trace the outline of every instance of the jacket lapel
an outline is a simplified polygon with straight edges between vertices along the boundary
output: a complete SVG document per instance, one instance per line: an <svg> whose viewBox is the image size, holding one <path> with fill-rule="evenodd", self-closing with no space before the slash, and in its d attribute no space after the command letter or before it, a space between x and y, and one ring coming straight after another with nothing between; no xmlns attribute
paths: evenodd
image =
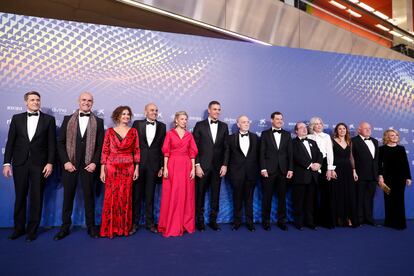
<svg viewBox="0 0 414 276"><path fill-rule="evenodd" d="M38 136L41 131L42 127L43 129L44 121L44 115L43 113L39 111L39 118L35 133L32 139L32 141ZM26 117L26 122L27 120L27 115ZM26 130L27 132L27 127Z"/></svg>
<svg viewBox="0 0 414 276"><path fill-rule="evenodd" d="M270 140L271 138L272 143L276 150L279 150L277 146L276 142L272 129L269 130L270 136Z"/></svg>
<svg viewBox="0 0 414 276"><path fill-rule="evenodd" d="M141 131L144 142L147 146L148 147L149 147L147 138L146 133L146 119L144 119L143 121L142 119L141 127ZM155 141L155 138L154 139Z"/></svg>
<svg viewBox="0 0 414 276"><path fill-rule="evenodd" d="M26 137L27 141L29 141L27 126L28 122L27 116L28 117L26 113L24 113L22 117L23 123L21 124L24 136Z"/></svg>
<svg viewBox="0 0 414 276"><path fill-rule="evenodd" d="M208 119L206 119L205 122L205 127L207 128L207 132L210 138L212 143L214 144L214 142L211 131ZM219 126L218 125L217 136L219 131Z"/></svg>

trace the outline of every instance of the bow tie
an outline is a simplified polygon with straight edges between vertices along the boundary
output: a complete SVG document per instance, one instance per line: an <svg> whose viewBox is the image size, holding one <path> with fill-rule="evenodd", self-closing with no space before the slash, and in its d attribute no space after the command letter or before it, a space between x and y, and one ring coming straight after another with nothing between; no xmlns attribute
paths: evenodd
<svg viewBox="0 0 414 276"><path fill-rule="evenodd" d="M85 113L81 112L79 115L81 116L79 117L85 117L83 116L90 117L90 113Z"/></svg>
<svg viewBox="0 0 414 276"><path fill-rule="evenodd" d="M242 134L241 132L240 134L242 138L246 136L247 138L248 134L249 133Z"/></svg>
<svg viewBox="0 0 414 276"><path fill-rule="evenodd" d="M155 123L156 122L152 122L146 121L146 125L153 125L154 127Z"/></svg>
<svg viewBox="0 0 414 276"><path fill-rule="evenodd" d="M372 140L371 139L369 136L368 138L364 138L364 141L368 140Z"/></svg>
<svg viewBox="0 0 414 276"><path fill-rule="evenodd" d="M214 121L212 120L211 119L210 124L218 124L218 120Z"/></svg>
<svg viewBox="0 0 414 276"><path fill-rule="evenodd" d="M305 138L300 139L301 142L308 141L308 138L307 137Z"/></svg>
<svg viewBox="0 0 414 276"><path fill-rule="evenodd" d="M278 129L273 129L272 131L273 133L277 132L277 133L281 134L282 130L281 132L281 129L277 130Z"/></svg>
<svg viewBox="0 0 414 276"><path fill-rule="evenodd" d="M28 112L27 113L27 114L29 117L34 116L39 116L39 113L37 112L32 113Z"/></svg>

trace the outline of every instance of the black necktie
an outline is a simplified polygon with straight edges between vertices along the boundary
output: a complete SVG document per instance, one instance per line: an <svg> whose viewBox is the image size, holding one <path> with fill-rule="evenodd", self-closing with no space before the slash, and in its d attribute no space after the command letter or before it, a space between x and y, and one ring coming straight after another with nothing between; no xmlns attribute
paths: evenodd
<svg viewBox="0 0 414 276"><path fill-rule="evenodd" d="M272 131L273 133L277 132L277 133L281 134L282 130L281 132L281 129L277 130L278 129L273 129Z"/></svg>
<svg viewBox="0 0 414 276"><path fill-rule="evenodd" d="M368 138L364 138L364 141L368 140L372 140L371 139L369 136Z"/></svg>
<svg viewBox="0 0 414 276"><path fill-rule="evenodd" d="M27 114L29 117L34 116L39 116L38 112L34 112L34 113L27 112Z"/></svg>
<svg viewBox="0 0 414 276"><path fill-rule="evenodd" d="M146 121L146 125L155 125L155 122L152 122Z"/></svg>
<svg viewBox="0 0 414 276"><path fill-rule="evenodd" d="M212 120L211 119L210 124L217 124L218 122L218 120L214 121Z"/></svg>
<svg viewBox="0 0 414 276"><path fill-rule="evenodd" d="M303 142L308 140L309 139L307 137L305 138L300 139L302 143Z"/></svg>
<svg viewBox="0 0 414 276"><path fill-rule="evenodd" d="M81 112L80 115L80 117L85 117L83 116L90 117L90 113L85 113Z"/></svg>
<svg viewBox="0 0 414 276"><path fill-rule="evenodd" d="M247 138L248 134L249 133L242 134L241 132L240 134L242 138L246 136Z"/></svg>

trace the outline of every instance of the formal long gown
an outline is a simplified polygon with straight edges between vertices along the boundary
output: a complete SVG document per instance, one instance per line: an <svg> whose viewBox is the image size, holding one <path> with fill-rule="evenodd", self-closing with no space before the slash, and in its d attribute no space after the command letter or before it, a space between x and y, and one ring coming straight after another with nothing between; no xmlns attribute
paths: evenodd
<svg viewBox="0 0 414 276"><path fill-rule="evenodd" d="M383 225L401 230L406 228L405 205L404 196L406 184L406 179L411 179L411 175L406 152L404 147L399 145L392 147L384 145L379 148L379 165L380 175L383 175L384 181L391 189L389 196L384 192L385 221Z"/></svg>
<svg viewBox="0 0 414 276"><path fill-rule="evenodd" d="M357 226L357 204L356 199L357 191L357 187L353 177L353 161L351 158L351 147L348 145L345 149L334 140L333 141L334 164L336 167L337 179L333 181L334 200L335 204L336 224L339 226L346 226L349 218L353 226Z"/></svg>
<svg viewBox="0 0 414 276"><path fill-rule="evenodd" d="M181 139L174 128L166 134L165 140L162 149L164 156L168 157L168 178L163 178L160 213L158 230L166 237L175 236L181 236L184 232L193 233L195 230L195 183L194 179L190 179L190 174L192 167L191 159L195 159L198 150L193 137L191 133L187 131Z"/></svg>
<svg viewBox="0 0 414 276"><path fill-rule="evenodd" d="M104 199L102 211L102 220L100 234L102 237L127 236L131 230L132 226L132 191L134 167L140 161L140 155L138 135L137 130L131 127L123 139L113 128L109 128L106 132L102 151L101 162L105 167L106 174Z"/></svg>

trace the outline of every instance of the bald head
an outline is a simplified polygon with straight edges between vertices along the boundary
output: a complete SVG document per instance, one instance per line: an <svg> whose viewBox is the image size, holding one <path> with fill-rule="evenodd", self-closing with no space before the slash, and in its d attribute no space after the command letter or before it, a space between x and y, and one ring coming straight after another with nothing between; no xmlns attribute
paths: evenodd
<svg viewBox="0 0 414 276"><path fill-rule="evenodd" d="M367 122L361 122L358 128L358 133L365 138L367 138L371 136L371 125Z"/></svg>
<svg viewBox="0 0 414 276"><path fill-rule="evenodd" d="M152 122L156 120L158 116L158 107L153 103L148 103L145 107L144 112L146 119Z"/></svg>
<svg viewBox="0 0 414 276"><path fill-rule="evenodd" d="M249 131L250 123L250 122L249 118L245 115L242 115L237 118L237 125L240 131L244 133L248 131Z"/></svg>
<svg viewBox="0 0 414 276"><path fill-rule="evenodd" d="M78 99L79 105L79 107L80 111L85 112L90 112L92 108L93 104L93 96L91 93L87 92L82 92L79 96L79 101Z"/></svg>

